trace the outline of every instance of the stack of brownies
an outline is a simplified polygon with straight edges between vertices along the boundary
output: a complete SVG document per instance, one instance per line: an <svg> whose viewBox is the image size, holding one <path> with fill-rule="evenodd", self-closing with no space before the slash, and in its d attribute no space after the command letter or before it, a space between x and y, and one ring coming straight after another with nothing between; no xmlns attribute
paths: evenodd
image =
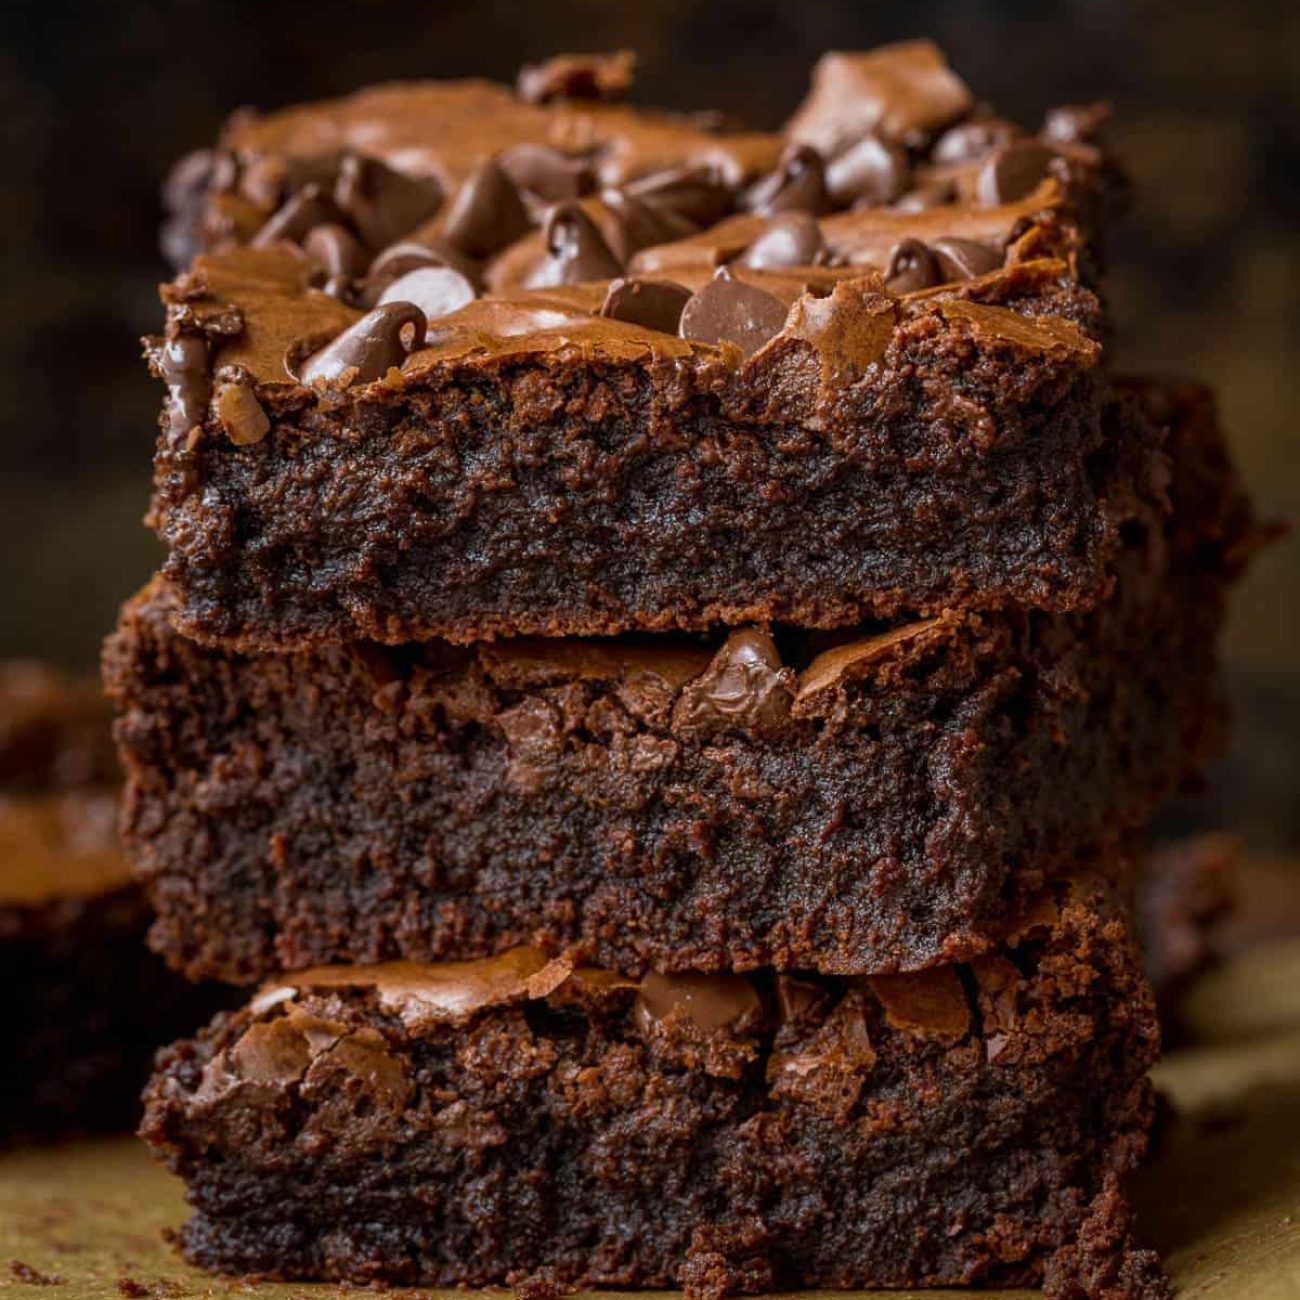
<svg viewBox="0 0 1300 1300"><path fill-rule="evenodd" d="M1257 537L1203 389L1115 378L1097 289L1100 238L1124 187L1096 138L1100 107L1056 109L1035 135L979 106L933 45L919 42L821 60L808 98L778 135L624 106L631 57L563 57L524 70L514 91L484 82L394 85L262 117L247 112L171 176L165 246L183 265L148 357L167 387L150 521L169 548L164 572L128 605L105 658L128 775L125 842L157 910L153 944L188 974L261 987L245 1007L164 1054L148 1093L144 1136L189 1185L188 1255L221 1271L389 1283L682 1286L698 1297L781 1288L1040 1283L1057 1297L1162 1295L1159 1264L1135 1246L1122 1186L1147 1144L1158 1029L1131 922L1135 838L1157 802L1197 770L1224 730L1215 648L1227 590Z"/></svg>

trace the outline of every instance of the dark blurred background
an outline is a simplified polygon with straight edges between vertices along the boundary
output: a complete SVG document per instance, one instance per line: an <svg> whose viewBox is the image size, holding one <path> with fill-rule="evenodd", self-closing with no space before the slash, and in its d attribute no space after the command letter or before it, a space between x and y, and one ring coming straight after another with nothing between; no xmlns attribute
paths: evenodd
<svg viewBox="0 0 1300 1300"><path fill-rule="evenodd" d="M1300 4L1255 2L1180 5L1103 0L960 0L746 2L731 0L537 0L520 4L229 0L161 5L139 0L71 6L8 0L0 17L0 107L3 282L11 304L0 320L0 572L5 581L0 656L34 655L88 667L120 601L145 579L160 557L141 524L159 394L139 360L138 336L157 327L156 184L177 154L211 141L227 113L244 103L270 108L384 79L478 74L511 80L520 63L555 51L632 47L642 56L635 99L682 108L723 108L758 125L776 126L800 99L817 53L925 34L939 41L977 94L1030 125L1053 103L1109 97L1119 110L1113 139L1139 182L1136 209L1113 243L1111 289L1127 368L1191 373L1214 383L1243 468L1267 514L1300 519L1300 449L1292 418L1300 344ZM1227 649L1238 720L1233 755L1213 771L1211 799L1187 815L1241 829L1255 850L1300 850L1300 547L1292 540L1260 560L1237 600Z"/></svg>

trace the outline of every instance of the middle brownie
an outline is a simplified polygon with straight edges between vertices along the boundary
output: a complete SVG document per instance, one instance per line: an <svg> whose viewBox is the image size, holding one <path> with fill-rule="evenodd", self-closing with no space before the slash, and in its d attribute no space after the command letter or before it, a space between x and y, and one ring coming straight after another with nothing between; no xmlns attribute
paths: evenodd
<svg viewBox="0 0 1300 1300"><path fill-rule="evenodd" d="M954 613L841 639L748 628L716 640L522 641L461 648L434 642L393 650L362 644L247 657L200 646L173 632L171 589L156 581L129 605L105 658L129 780L125 840L158 908L153 943L187 972L242 982L321 963L472 957L527 942L629 972L770 966L847 974L880 972L964 959L987 946L1045 880L1139 823L1215 741L1220 721L1214 647L1226 586L1249 528L1203 394L1141 390L1172 422L1174 511L1130 526L1113 596L1089 614ZM1116 404L1112 419L1142 419L1133 402Z"/></svg>

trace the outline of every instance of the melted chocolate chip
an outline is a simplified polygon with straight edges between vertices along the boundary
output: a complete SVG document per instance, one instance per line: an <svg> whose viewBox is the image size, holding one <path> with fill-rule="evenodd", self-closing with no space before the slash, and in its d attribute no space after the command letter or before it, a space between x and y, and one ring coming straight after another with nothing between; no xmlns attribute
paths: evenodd
<svg viewBox="0 0 1300 1300"><path fill-rule="evenodd" d="M634 1009L634 1017L643 1027L667 1021L670 1017L681 1016L700 1031L711 1034L744 1027L762 1015L762 1003L752 984L743 975L727 973L714 974L694 973L667 974L651 971L643 978Z"/></svg>
<svg viewBox="0 0 1300 1300"><path fill-rule="evenodd" d="M930 159L937 164L956 164L972 162L985 157L993 150L1011 143L1020 133L1014 125L1000 118L987 117L974 119L951 128L940 136L931 149Z"/></svg>
<svg viewBox="0 0 1300 1300"><path fill-rule="evenodd" d="M807 212L788 212L779 214L771 220L766 230L753 241L740 259L743 264L756 269L775 270L798 266L811 266L824 260L826 248L817 219Z"/></svg>
<svg viewBox="0 0 1300 1300"><path fill-rule="evenodd" d="M868 135L829 162L825 170L826 187L830 200L836 207L873 206L891 203L904 193L910 180L910 167L907 154L900 146L883 140L874 135Z"/></svg>
<svg viewBox="0 0 1300 1300"><path fill-rule="evenodd" d="M1030 194L1044 178L1054 155L1050 149L1034 139L1023 139L999 149L982 167L976 179L976 196L985 206L997 206L1016 202Z"/></svg>
<svg viewBox="0 0 1300 1300"><path fill-rule="evenodd" d="M371 382L384 376L390 368L400 367L411 348L424 342L427 324L424 314L414 303L391 302L377 307L307 359L301 366L300 378L305 383L342 381L346 385ZM412 341L409 347L403 337L408 335Z"/></svg>
<svg viewBox="0 0 1300 1300"><path fill-rule="evenodd" d="M458 192L447 210L441 233L449 243L471 257L487 258L531 229L529 215L515 184L495 160L487 159L479 164Z"/></svg>
<svg viewBox="0 0 1300 1300"><path fill-rule="evenodd" d="M427 266L414 269L397 278L383 290L378 300L379 305L404 302L414 304L423 312L428 321L432 321L457 310L475 299L476 293L473 284L459 272L448 267Z"/></svg>
<svg viewBox="0 0 1300 1300"><path fill-rule="evenodd" d="M621 274L623 267L587 213L576 203L557 204L548 210L542 227L547 255L526 279L526 287L535 288L609 279Z"/></svg>
<svg viewBox="0 0 1300 1300"><path fill-rule="evenodd" d="M939 282L940 274L937 259L929 247L922 241L912 238L908 238L901 241L891 250L885 276L886 287L895 294L911 293L931 287Z"/></svg>
<svg viewBox="0 0 1300 1300"><path fill-rule="evenodd" d="M702 228L715 224L732 209L734 193L711 168L686 166L651 172L622 186L626 194L652 207L684 219L696 227Z"/></svg>
<svg viewBox="0 0 1300 1300"><path fill-rule="evenodd" d="M630 279L617 279L611 283L599 311L602 316L634 324L668 334L676 335L684 307L691 297L691 291L680 285L665 281Z"/></svg>
<svg viewBox="0 0 1300 1300"><path fill-rule="evenodd" d="M744 205L748 210L764 216L783 211L798 210L818 214L825 212L829 206L823 158L815 149L807 145L791 144L784 149L776 170L756 183L745 196Z"/></svg>
<svg viewBox="0 0 1300 1300"><path fill-rule="evenodd" d="M318 183L308 183L296 193L264 223L250 241L253 247L263 247L283 239L301 243L312 229L325 223L346 224L347 218L329 194Z"/></svg>
<svg viewBox="0 0 1300 1300"><path fill-rule="evenodd" d="M173 436L181 435L201 424L212 390L209 362L209 348L206 339L198 335L183 335L165 340L157 355L158 372L168 390L167 413L169 433Z"/></svg>
<svg viewBox="0 0 1300 1300"><path fill-rule="evenodd" d="M392 169L376 159L349 154L341 161L334 189L334 201L347 216L365 244L372 249L384 248L433 216L443 204L443 190L432 177L412 177Z"/></svg>
<svg viewBox="0 0 1300 1300"><path fill-rule="evenodd" d="M708 669L683 688L674 711L673 729L684 732L711 732L732 727L756 734L770 734L782 728L789 720L793 696L789 683L790 673L784 669L770 633L752 628L733 632L718 651ZM715 280L714 284L736 283Z"/></svg>
<svg viewBox="0 0 1300 1300"><path fill-rule="evenodd" d="M981 242L953 236L947 236L932 241L930 247L937 261L941 280L946 281L974 278L987 274L1001 266L1003 259L1001 253L987 244Z"/></svg>
<svg viewBox="0 0 1300 1300"><path fill-rule="evenodd" d="M353 234L343 226L336 223L326 223L311 230L303 241L303 249L314 271L328 284L351 280L365 273L368 256Z"/></svg>
<svg viewBox="0 0 1300 1300"><path fill-rule="evenodd" d="M588 157L569 155L547 146L532 144L520 144L504 151L497 156L497 163L519 189L547 203L552 203L583 197L596 189L596 176Z"/></svg>
<svg viewBox="0 0 1300 1300"><path fill-rule="evenodd" d="M606 54L574 55L558 55L542 63L525 65L517 76L516 91L519 98L529 103L544 104L559 99L613 101L623 98L632 83L636 60L632 51L621 50Z"/></svg>
<svg viewBox="0 0 1300 1300"><path fill-rule="evenodd" d="M1108 102L1100 101L1089 104L1061 106L1051 110L1046 116L1041 134L1044 139L1055 143L1068 144L1091 142L1114 113L1112 107Z"/></svg>

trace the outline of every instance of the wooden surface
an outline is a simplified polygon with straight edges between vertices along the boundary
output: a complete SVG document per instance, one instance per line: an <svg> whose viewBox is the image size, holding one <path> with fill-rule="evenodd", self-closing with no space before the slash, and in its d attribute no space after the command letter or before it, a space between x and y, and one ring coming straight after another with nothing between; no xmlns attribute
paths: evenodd
<svg viewBox="0 0 1300 1300"><path fill-rule="evenodd" d="M1135 1192L1146 1237L1163 1252L1183 1300L1300 1300L1300 940L1248 950L1193 991L1186 1017L1201 1045L1175 1053L1160 1067L1159 1079L1181 1114ZM123 1139L16 1152L0 1158L0 1293L8 1300L105 1300L126 1295L171 1300L257 1296L261 1300L328 1300L348 1293L332 1287L214 1280L182 1263L163 1236L182 1221L184 1210L179 1184L157 1168L133 1140ZM1007 1294L947 1291L944 1297ZM890 1292L894 1300L913 1293Z"/></svg>

